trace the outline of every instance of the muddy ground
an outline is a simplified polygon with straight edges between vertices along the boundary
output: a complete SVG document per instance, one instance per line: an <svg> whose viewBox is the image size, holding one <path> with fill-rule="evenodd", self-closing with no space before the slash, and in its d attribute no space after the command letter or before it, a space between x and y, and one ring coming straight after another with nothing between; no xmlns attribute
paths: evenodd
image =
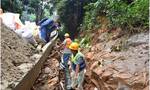
<svg viewBox="0 0 150 90"><path fill-rule="evenodd" d="M89 76L98 89L103 90L148 90L149 82L148 78L149 74L148 72L149 70L149 59L148 55L149 51L148 52L149 43L148 45L149 36L149 32L141 33L130 36L123 36L123 35L120 37L118 32L118 36L117 33L118 31L113 32L115 33L111 33L111 35L106 32L104 33L100 33L96 36L95 34L95 40L97 40L95 44L94 43L90 51L91 57L92 59L87 61L87 62L89 69L87 69L87 76ZM94 89L89 89L92 90ZM119 35L119 39L118 37Z"/></svg>
<svg viewBox="0 0 150 90"><path fill-rule="evenodd" d="M61 90L60 86L59 84L62 79L63 82L63 72L59 69L60 55L61 55L59 51L59 47L56 43L55 47L52 48L52 50L44 64L41 70L41 72L39 76L35 82L33 88L32 86L31 90Z"/></svg>
<svg viewBox="0 0 150 90"><path fill-rule="evenodd" d="M94 36L96 41L91 48L87 50L85 49L82 51L85 55L89 57L90 59L87 58L87 67L85 77L84 86L84 90L148 90L149 81L148 78L149 74L148 73L149 67L148 69L149 64L148 51L148 37L149 33L148 32L144 33L142 33L130 36L122 36L118 38L119 33L117 36L115 31L115 34L110 36L109 35L109 40L105 40L108 39L108 33L98 33L100 34ZM33 90L62 90L59 84L61 80L63 80L61 76L64 74L58 71L59 63L61 53L59 53L59 48L56 48L52 51L53 55L50 54L49 58L45 63L41 73L39 77L36 81L32 89Z"/></svg>
<svg viewBox="0 0 150 90"><path fill-rule="evenodd" d="M119 31L115 31L110 33L106 32L101 33L101 32L90 34L93 35L92 46L91 48L87 49L86 48L82 50L86 57L88 56L87 61L86 59L87 66L85 75L85 79L83 87L84 87L84 90L148 90L149 86L148 73L149 67L148 48L149 48L148 41L149 32L143 33L141 33L130 36L120 35L121 34L117 32ZM29 44L19 37L13 32L9 30L5 27L2 25L1 33L2 37L1 42L1 53L2 57L1 63L2 71L1 75L2 79L1 83L2 87L2 90L12 89L15 85L28 70L31 69L32 65L35 63L35 59L31 58L33 54L37 52L33 46ZM55 48L54 46L49 56L49 57L44 64L41 73L35 82L34 85L31 90L62 90L60 83L60 82L64 83L64 78L63 73L60 69L59 71L59 66L60 56L61 56L59 43L56 43Z"/></svg>
<svg viewBox="0 0 150 90"><path fill-rule="evenodd" d="M1 27L1 76L2 82L1 80L2 90L13 89L15 85L28 70L30 70L30 69L35 62L35 59L31 59L30 57L35 53L36 53L36 51L34 47L26 42L15 33L6 27L2 24Z"/></svg>

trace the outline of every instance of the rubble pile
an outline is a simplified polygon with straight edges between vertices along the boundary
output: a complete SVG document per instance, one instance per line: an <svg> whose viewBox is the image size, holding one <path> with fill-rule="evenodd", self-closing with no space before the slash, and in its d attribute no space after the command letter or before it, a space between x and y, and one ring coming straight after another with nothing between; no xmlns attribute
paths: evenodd
<svg viewBox="0 0 150 90"><path fill-rule="evenodd" d="M86 77L88 77L91 83L87 85L85 84L87 86L91 86L92 84L99 90L148 90L149 83L148 76L149 67L148 66L149 59L148 58L148 33L142 33L130 37L127 39L128 43L127 42L128 48L129 49L122 51L112 51L112 48L117 42L120 38L106 42L101 40L94 45L93 46L91 49L91 51L86 53L87 57L87 70ZM88 89L91 90L95 90L93 89Z"/></svg>
<svg viewBox="0 0 150 90"><path fill-rule="evenodd" d="M126 50L113 51L112 47L116 45L119 40L120 42L122 38L116 38L112 40L106 42L105 40L99 40L92 46L90 51L85 53L83 49L83 51L86 57L86 64L87 64L84 83L84 90L148 90L149 86L148 73L149 68L148 67L148 61L149 63L148 54L148 40L147 42L148 37L148 33L141 34L138 34L134 36L127 39L128 43L126 43L128 47L127 48ZM60 85L64 83L64 76L63 72L59 70L59 63L61 54L60 52L59 45L55 45L55 49L52 49L52 53L50 54L49 58L44 65L41 74L37 80L34 86L34 90L64 90L60 87L64 85ZM144 39L140 42L141 38L143 38ZM135 40L136 37L137 43ZM106 38L101 38L104 39Z"/></svg>
<svg viewBox="0 0 150 90"><path fill-rule="evenodd" d="M22 78L33 66L36 62L36 59L31 58L35 53L39 53L38 52L33 46L26 42L15 33L4 25L2 23L1 28L1 80L2 78L1 82L2 90L11 89L13 89L17 83L19 83Z"/></svg>
<svg viewBox="0 0 150 90"><path fill-rule="evenodd" d="M60 88L60 76L64 75L62 73L61 75L62 71L61 73L59 69L59 65L60 55L61 55L59 51L59 47L56 43L55 47L53 47L52 51L50 52L52 53L50 53L48 58L44 64L40 74L38 78L35 82L33 88L30 90L60 90L61 86Z"/></svg>

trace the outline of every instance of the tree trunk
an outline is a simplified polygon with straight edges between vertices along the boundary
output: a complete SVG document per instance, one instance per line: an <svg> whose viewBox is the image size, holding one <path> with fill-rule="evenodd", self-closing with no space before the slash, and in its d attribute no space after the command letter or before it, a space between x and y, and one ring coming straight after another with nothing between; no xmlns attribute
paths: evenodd
<svg viewBox="0 0 150 90"><path fill-rule="evenodd" d="M39 17L40 11L38 6L35 10L36 10L36 25L39 21Z"/></svg>

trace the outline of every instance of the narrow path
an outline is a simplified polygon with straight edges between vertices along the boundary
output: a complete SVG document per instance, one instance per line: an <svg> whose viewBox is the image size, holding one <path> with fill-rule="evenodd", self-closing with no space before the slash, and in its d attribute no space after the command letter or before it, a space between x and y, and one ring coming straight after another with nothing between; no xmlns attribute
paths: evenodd
<svg viewBox="0 0 150 90"><path fill-rule="evenodd" d="M58 52L59 48L60 47L57 47L53 48L51 52L48 57L48 58L45 62L42 69L40 74L36 81L35 82L33 88L30 90L60 90L58 86L59 86L59 81L60 77L59 76L60 74L59 67L60 53Z"/></svg>
<svg viewBox="0 0 150 90"><path fill-rule="evenodd" d="M64 75L63 71L59 69L59 64L61 55L59 47L59 45L55 45L55 49L54 46L51 52L48 57L48 58L45 62L42 69L40 74L36 81L35 81L34 85L31 90L64 90L66 89L62 89L62 84L64 88L65 87L64 84L65 86L64 79ZM90 90L93 90L95 86L94 85L90 80L90 78L86 77L85 76L84 90L89 90L90 87Z"/></svg>

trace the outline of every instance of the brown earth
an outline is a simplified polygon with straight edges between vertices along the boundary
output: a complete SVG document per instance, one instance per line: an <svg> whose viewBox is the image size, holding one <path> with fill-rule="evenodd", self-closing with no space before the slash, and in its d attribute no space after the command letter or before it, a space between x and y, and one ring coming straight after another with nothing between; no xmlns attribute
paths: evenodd
<svg viewBox="0 0 150 90"><path fill-rule="evenodd" d="M39 76L35 82L33 88L32 86L31 90L61 90L60 87L60 81L63 81L63 72L61 71L59 71L59 67L60 55L61 55L59 51L59 47L56 43L55 48L54 46L51 52L48 57L48 58L44 64L42 68L41 72Z"/></svg>
<svg viewBox="0 0 150 90"><path fill-rule="evenodd" d="M149 74L148 73L149 68L148 67L149 58L148 57L148 38L149 34L148 32L144 33L142 33L130 36L122 35L120 36L121 33L117 30L115 32L115 30L109 34L108 32L99 33L93 37L93 45L89 51L90 52L83 52L88 56L87 65L87 69L86 76L89 81L90 79L90 82L86 82L85 85L85 90L94 90L93 88L95 87L99 90L148 90L149 81L148 78ZM93 85L94 83L94 86L89 89L88 85L89 86Z"/></svg>
<svg viewBox="0 0 150 90"><path fill-rule="evenodd" d="M87 59L87 65L84 84L84 90L148 90L149 81L148 78L149 74L148 73L149 68L148 67L148 61L149 63L148 54L148 32L144 33L142 33L130 36L120 35L120 30L112 31L114 32L109 33L105 31L103 32L99 31L93 36L92 47L88 50L85 49L82 51L85 55ZM33 90L63 90L61 89L60 88L60 80L62 83L64 79L63 77L63 73L59 71L58 66L59 68L59 62L61 54L59 52L60 50L58 45L56 45L55 49L53 49L51 54L50 54L49 58L45 63L41 73L39 77L35 83Z"/></svg>
<svg viewBox="0 0 150 90"><path fill-rule="evenodd" d="M35 59L32 59L30 58L36 51L34 47L26 42L15 33L11 30L6 27L2 24L1 27L1 58L1 76L2 82L1 80L2 90L5 89L5 90L10 88L14 88L15 85L21 78L25 73L27 71L31 68L32 64L35 63Z"/></svg>

